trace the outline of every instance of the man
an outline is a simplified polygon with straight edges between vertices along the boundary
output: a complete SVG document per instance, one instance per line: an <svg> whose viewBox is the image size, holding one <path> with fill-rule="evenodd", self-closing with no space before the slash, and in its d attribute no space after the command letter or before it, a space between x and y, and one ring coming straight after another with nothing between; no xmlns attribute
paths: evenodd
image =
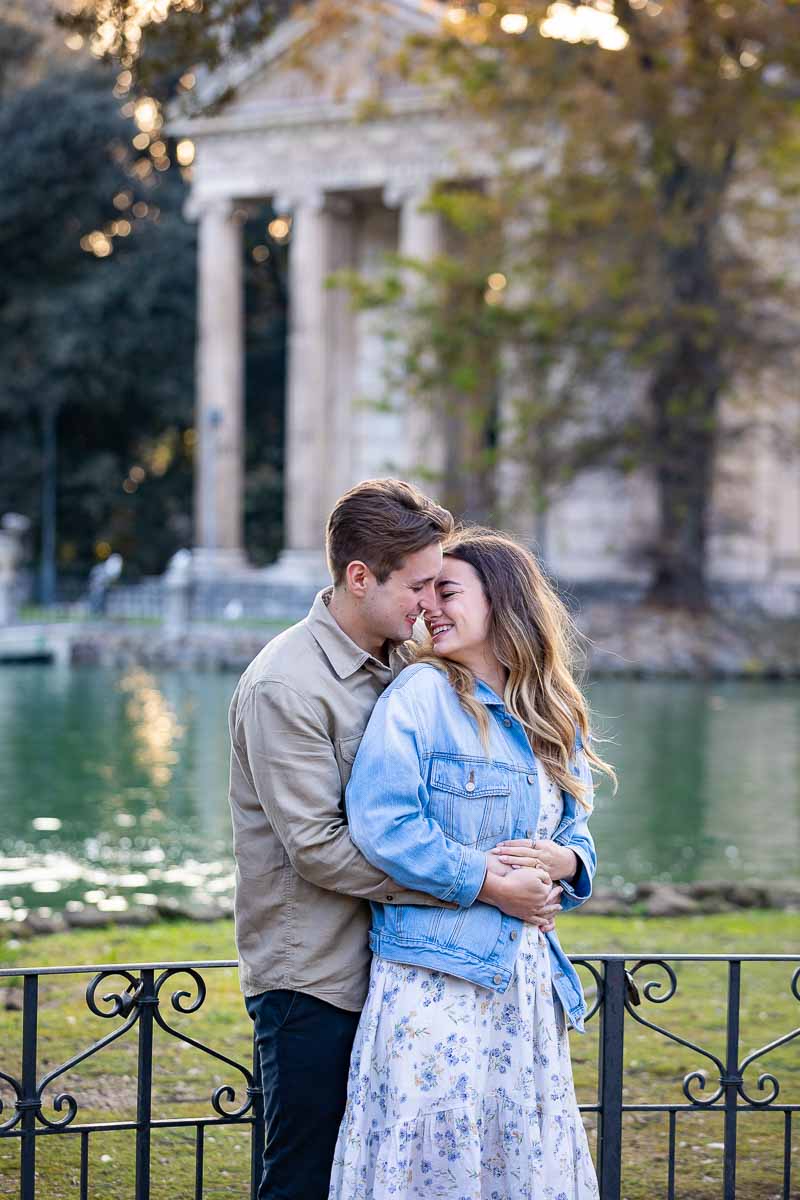
<svg viewBox="0 0 800 1200"><path fill-rule="evenodd" d="M366 861L349 838L343 798L357 748L375 702L393 677L392 649L410 637L417 617L435 605L434 582L442 564L441 542L454 528L451 514L405 482L382 478L357 485L337 503L328 521L326 548L333 586L318 595L307 617L269 643L244 672L234 695L229 716L232 747L230 795L236 863L235 921L241 985L255 1029L262 1075L267 1136L259 1200L326 1200L336 1138L345 1103L350 1051L369 978L369 900L385 903L440 904L432 896L405 891ZM505 877L488 874L477 897L523 919L552 915L547 888L532 871L520 871Z"/></svg>

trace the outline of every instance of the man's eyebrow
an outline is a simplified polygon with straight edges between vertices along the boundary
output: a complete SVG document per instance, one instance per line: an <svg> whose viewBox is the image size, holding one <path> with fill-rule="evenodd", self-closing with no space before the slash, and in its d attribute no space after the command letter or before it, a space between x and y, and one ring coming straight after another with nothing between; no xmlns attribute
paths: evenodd
<svg viewBox="0 0 800 1200"><path fill-rule="evenodd" d="M412 580L409 586L415 587L424 585L435 581L436 577L434 574L423 579L418 579Z"/></svg>

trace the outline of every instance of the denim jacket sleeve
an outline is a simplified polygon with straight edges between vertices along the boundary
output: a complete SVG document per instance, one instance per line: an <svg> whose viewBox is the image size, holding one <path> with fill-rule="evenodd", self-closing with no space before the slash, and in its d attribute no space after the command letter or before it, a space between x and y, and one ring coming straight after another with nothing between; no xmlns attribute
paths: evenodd
<svg viewBox="0 0 800 1200"><path fill-rule="evenodd" d="M471 905L483 886L486 869L486 854L448 838L439 824L426 816L427 788L424 776L423 733L409 686L390 687L377 703L359 747L345 798L351 837L368 861L407 888L414 888L463 907Z"/></svg>
<svg viewBox="0 0 800 1200"><path fill-rule="evenodd" d="M562 888L561 908L564 912L578 907L591 897L593 878L596 870L597 860L594 842L588 827L589 811L576 802L576 819L563 845L575 852L578 862L578 871L571 881L560 880L559 884ZM577 775L586 788L585 799L591 808L593 804L593 779L585 753L580 745L576 746L575 765Z"/></svg>

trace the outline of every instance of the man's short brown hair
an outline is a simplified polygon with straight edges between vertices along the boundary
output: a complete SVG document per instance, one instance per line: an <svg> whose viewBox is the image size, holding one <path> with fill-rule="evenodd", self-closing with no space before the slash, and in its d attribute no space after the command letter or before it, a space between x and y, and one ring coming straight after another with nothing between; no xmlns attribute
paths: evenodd
<svg viewBox="0 0 800 1200"><path fill-rule="evenodd" d="M387 478L368 480L357 484L338 500L328 519L326 534L326 551L329 568L335 586L341 585L349 562L360 561L367 565L380 583L384 583L391 573L400 567L407 556L445 538L453 531L454 523L451 513L430 499L412 485L400 480Z"/></svg>

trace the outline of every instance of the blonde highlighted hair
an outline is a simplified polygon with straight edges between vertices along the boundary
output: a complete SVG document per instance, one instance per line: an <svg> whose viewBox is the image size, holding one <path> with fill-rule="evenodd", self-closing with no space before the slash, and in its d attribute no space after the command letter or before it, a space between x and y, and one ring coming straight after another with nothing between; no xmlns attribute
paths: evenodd
<svg viewBox="0 0 800 1200"><path fill-rule="evenodd" d="M533 554L506 534L476 526L458 528L442 545L444 555L468 563L477 573L490 609L488 640L492 652L508 673L503 699L507 710L520 721L530 740L533 751L555 783L588 810L587 786L570 771L578 729L589 767L607 775L616 784L615 770L596 753L590 742L588 704L575 680L578 658L577 630L565 607L546 578ZM486 708L474 696L475 677L469 669L436 654L430 640L409 646L412 659L429 663L445 671L464 709L476 720L484 744L488 744L490 726Z"/></svg>

